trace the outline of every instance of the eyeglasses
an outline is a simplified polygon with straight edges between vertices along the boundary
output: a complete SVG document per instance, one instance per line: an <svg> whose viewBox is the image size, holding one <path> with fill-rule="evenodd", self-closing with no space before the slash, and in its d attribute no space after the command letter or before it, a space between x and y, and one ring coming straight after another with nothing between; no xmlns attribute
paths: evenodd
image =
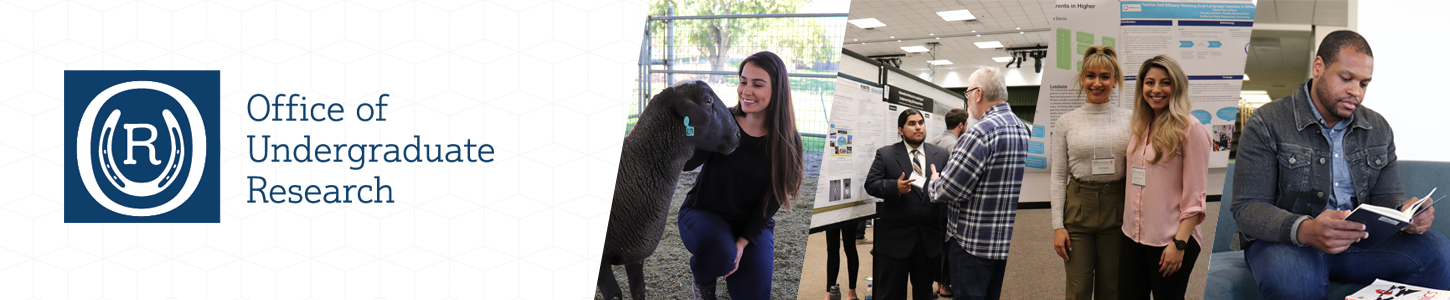
<svg viewBox="0 0 1450 300"><path fill-rule="evenodd" d="M979 90L980 89L976 87L972 87L970 88L964 92L964 95L970 94L971 92Z"/></svg>

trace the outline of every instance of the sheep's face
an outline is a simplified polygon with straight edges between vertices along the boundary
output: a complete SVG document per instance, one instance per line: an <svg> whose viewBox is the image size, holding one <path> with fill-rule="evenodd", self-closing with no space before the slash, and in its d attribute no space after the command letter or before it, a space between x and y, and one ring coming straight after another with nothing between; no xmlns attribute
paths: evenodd
<svg viewBox="0 0 1450 300"><path fill-rule="evenodd" d="M687 133L687 139L691 139L697 149L727 154L731 153L739 145L738 126L728 108L705 82L692 80L679 83L669 89L678 103L676 107L680 119L679 124L693 128L693 134Z"/></svg>

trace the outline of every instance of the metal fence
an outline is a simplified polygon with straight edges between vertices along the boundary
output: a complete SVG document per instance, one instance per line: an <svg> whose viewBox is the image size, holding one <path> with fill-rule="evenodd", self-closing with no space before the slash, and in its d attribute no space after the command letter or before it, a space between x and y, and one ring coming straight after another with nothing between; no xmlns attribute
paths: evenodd
<svg viewBox="0 0 1450 300"><path fill-rule="evenodd" d="M759 51L771 51L780 56L787 66L797 124L807 151L818 152L822 150L829 119L827 114L834 94L835 80L839 67L846 14L765 14L674 16L667 12L667 16L652 16L647 20L639 61L639 69L633 94L636 100L630 106L626 132L633 127L640 112L654 94L680 80L701 80L710 84L726 106L734 106L739 102L735 90L739 81L737 73L741 60Z"/></svg>

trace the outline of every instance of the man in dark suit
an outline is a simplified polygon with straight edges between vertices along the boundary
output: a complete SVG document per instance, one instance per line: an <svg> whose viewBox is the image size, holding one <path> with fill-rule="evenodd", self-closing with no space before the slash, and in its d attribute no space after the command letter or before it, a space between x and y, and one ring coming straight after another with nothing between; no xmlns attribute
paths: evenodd
<svg viewBox="0 0 1450 300"><path fill-rule="evenodd" d="M935 299L932 289L932 283L940 271L941 244L945 237L945 210L942 205L931 203L924 187L933 165L938 169L946 166L950 151L925 142L925 131L922 114L914 109L908 109L898 116L898 133L904 141L878 149L864 185L867 194L884 200L876 205L878 220L875 226L874 275L876 279L875 299L888 300L907 299L907 283L910 279L912 299Z"/></svg>

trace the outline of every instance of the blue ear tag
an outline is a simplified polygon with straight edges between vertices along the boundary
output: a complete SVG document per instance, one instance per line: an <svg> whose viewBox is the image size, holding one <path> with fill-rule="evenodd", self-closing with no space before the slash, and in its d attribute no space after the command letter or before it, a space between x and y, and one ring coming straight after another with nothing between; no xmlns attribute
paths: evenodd
<svg viewBox="0 0 1450 300"><path fill-rule="evenodd" d="M686 136L694 136L695 134L695 128L692 126L690 126L689 117L687 116L685 117L684 118L684 124L686 128Z"/></svg>

